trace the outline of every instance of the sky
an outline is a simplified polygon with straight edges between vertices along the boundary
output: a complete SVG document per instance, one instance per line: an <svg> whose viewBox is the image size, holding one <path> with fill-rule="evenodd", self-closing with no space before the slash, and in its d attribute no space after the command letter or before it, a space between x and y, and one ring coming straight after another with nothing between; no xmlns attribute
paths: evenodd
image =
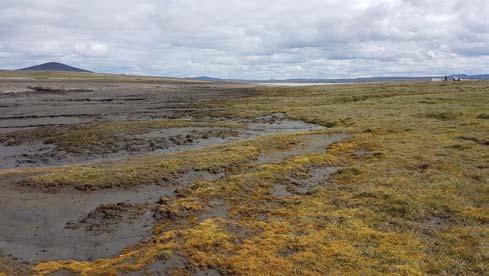
<svg viewBox="0 0 489 276"><path fill-rule="evenodd" d="M259 79L312 78L350 78L354 77L443 75L454 73L489 73L489 1L483 0L269 0L142 0L138 1L118 0L0 0L0 69L16 69L46 62L55 61L98 72L123 73L179 77L208 76L224 78Z"/></svg>

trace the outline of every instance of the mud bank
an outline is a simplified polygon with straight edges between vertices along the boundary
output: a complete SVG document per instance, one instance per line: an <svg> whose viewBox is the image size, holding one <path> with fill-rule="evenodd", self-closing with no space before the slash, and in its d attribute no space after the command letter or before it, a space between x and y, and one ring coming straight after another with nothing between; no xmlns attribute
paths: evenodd
<svg viewBox="0 0 489 276"><path fill-rule="evenodd" d="M124 133L105 138L108 143L102 143L98 141L92 145L81 145L74 142L69 145L56 145L56 136L52 137L35 139L33 130L24 130L8 133L0 133L0 161L0 169L19 167L53 166L115 160L148 154L157 154L182 151L207 147L213 145L223 144L244 139L249 139L271 134L298 132L321 129L321 126L286 119L277 115L250 120L240 120L235 122L243 125L243 128L205 127L190 127L168 128L157 130L148 129L145 133L133 135ZM72 130L65 128L55 128L51 127L43 131L49 135L56 132L62 135Z"/></svg>
<svg viewBox="0 0 489 276"><path fill-rule="evenodd" d="M251 95L245 86L220 84L203 87L196 84L168 83L164 84L135 82L119 83L99 81L68 81L10 80L0 83L0 141L0 169L23 167L57 166L117 160L138 156L155 155L185 151L275 134L306 132L320 129L320 126L291 120L280 114L254 118L220 118L209 115L215 106L207 104ZM93 260L117 255L125 249L150 239L154 225L164 220L177 225L181 215L185 215L185 209L181 214L162 208L184 194L198 180L217 181L228 176L226 171L198 171L191 168L161 182L139 186L131 189L113 188L87 192L73 189L64 189L49 193L29 187L16 185L16 179L0 180L0 256L31 264L49 260ZM155 129L150 127L136 133L124 132L111 133L101 136L90 137L97 143L80 143L84 136L72 133L73 143L60 143L56 138L86 125L88 129L99 123L108 123L110 129L119 129L121 123L142 120L152 122L164 119L230 123L234 126L186 126ZM347 137L343 135L327 135L312 134L303 136L302 142L288 149L261 155L244 169L251 169L264 164L279 163L291 157L326 150L328 146ZM305 194L322 183L329 173L329 168L327 172L314 172L302 183L287 183L282 187L275 187L272 192L273 196L282 197L297 194ZM229 206L225 199L205 203L202 211L195 216L197 221L218 217L227 218ZM29 86L43 89L30 89Z"/></svg>
<svg viewBox="0 0 489 276"><path fill-rule="evenodd" d="M132 220L122 220L113 231L89 231L84 227L72 227L72 221L78 221L97 209L100 205L107 204L149 202L158 200L155 195L164 194L171 194L174 190L156 186L146 186L136 190L115 190L91 193L76 192L72 191L53 194L23 191L10 187L2 187L0 221L0 247L5 254L29 262L61 258L66 259L88 260L111 256L118 253L125 247L138 242L151 235L151 215L147 212ZM100 223L104 223L102 218ZM108 218L106 222L111 222Z"/></svg>
<svg viewBox="0 0 489 276"><path fill-rule="evenodd" d="M116 255L129 246L135 245L151 236L152 227L156 221L178 219L178 214L176 217L161 212L162 197L170 200L189 187L198 179L213 181L227 176L223 173L200 172L191 170L161 185L145 185L132 189L111 189L89 192L65 190L55 193L45 193L9 184L0 184L0 221L9 222L0 224L0 247L5 255L32 263L49 260L92 260ZM347 136L342 134L331 136L314 134L304 136L303 142L289 149L269 155L262 155L253 164L281 163L288 158L325 150L333 143L343 139ZM325 168L312 172L311 176L300 182L291 182L282 187L274 187L272 194L278 197L288 196L294 194L306 194L321 183L335 168ZM201 220L212 217L225 217L227 213L226 202L211 202L197 218Z"/></svg>

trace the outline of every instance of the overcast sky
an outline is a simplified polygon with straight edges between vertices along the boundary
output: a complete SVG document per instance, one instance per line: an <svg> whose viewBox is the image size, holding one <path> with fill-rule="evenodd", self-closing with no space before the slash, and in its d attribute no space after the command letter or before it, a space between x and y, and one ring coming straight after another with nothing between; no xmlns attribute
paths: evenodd
<svg viewBox="0 0 489 276"><path fill-rule="evenodd" d="M485 0L271 0L147 0L137 1L115 0L86 0L82 1L56 0L0 0L0 69L14 69L51 61L56 61L98 72L128 73L183 77L205 75L226 78L266 79L271 78L338 78L389 75L429 75L455 73L489 73L489 1Z"/></svg>

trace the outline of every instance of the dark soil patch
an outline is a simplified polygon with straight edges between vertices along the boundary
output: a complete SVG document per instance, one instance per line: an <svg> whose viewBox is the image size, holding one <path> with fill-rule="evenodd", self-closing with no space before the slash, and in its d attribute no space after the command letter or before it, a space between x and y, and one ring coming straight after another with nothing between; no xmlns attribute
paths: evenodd
<svg viewBox="0 0 489 276"><path fill-rule="evenodd" d="M116 203L102 204L86 216L76 221L71 221L67 223L65 227L69 229L78 229L84 226L87 231L104 232L113 232L118 226L120 222L124 221L130 223L144 214L146 210L146 204L133 204L122 202Z"/></svg>
<svg viewBox="0 0 489 276"><path fill-rule="evenodd" d="M489 140L472 136L460 136L459 139L469 141L471 141L481 145L489 145Z"/></svg>
<svg viewBox="0 0 489 276"><path fill-rule="evenodd" d="M458 116L462 115L461 113L455 114L457 113L447 112L432 112L424 114L424 117L429 118L431 118L441 120L453 120L457 119Z"/></svg>
<svg viewBox="0 0 489 276"><path fill-rule="evenodd" d="M28 88L35 91L40 93L55 94L62 94L70 92L90 92L94 90L88 89L80 89L76 88L70 89L65 89L55 88L36 86L28 86Z"/></svg>

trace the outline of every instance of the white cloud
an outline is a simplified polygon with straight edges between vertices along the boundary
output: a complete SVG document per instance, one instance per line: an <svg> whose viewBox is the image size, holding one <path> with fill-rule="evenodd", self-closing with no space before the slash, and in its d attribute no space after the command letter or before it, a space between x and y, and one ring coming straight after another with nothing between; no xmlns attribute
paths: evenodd
<svg viewBox="0 0 489 276"><path fill-rule="evenodd" d="M106 45L98 43L82 43L84 44L79 44L75 46L75 49L76 53L83 57L102 57L107 56L109 52L109 48Z"/></svg>
<svg viewBox="0 0 489 276"><path fill-rule="evenodd" d="M0 68L15 68L55 60L97 71L130 72L174 76L212 75L221 77L262 78L300 77L321 78L409 74L414 75L465 72L489 72L489 2L484 0L463 1L459 0L305 0L301 1L283 0L260 1L216 0L199 1L185 0L144 0L135 2L127 0L99 0L73 1L51 0L0 0Z"/></svg>

